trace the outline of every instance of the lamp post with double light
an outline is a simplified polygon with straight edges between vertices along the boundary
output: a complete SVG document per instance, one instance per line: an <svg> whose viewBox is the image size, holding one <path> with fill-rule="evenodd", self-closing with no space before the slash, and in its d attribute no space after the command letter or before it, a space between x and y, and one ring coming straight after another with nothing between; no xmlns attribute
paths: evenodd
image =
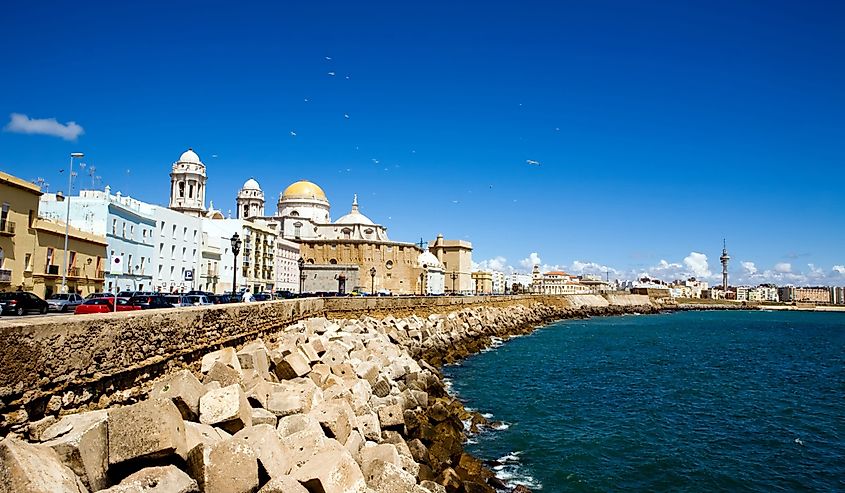
<svg viewBox="0 0 845 493"><path fill-rule="evenodd" d="M236 231L231 238L231 246L233 254L233 282L232 291L234 295L237 291L237 286L236 282L237 274L237 257L240 251L242 241Z"/></svg>
<svg viewBox="0 0 845 493"><path fill-rule="evenodd" d="M370 272L369 270L371 277L371 293L369 294L373 295L375 294L374 285L374 279L376 274L376 270L375 267L371 267Z"/></svg>
<svg viewBox="0 0 845 493"><path fill-rule="evenodd" d="M70 197L72 192L73 162L74 158L81 158L85 155L80 152L75 152L70 154L70 167L68 175L68 191L65 199L66 203L66 223L64 243L64 256L62 274L62 292L67 294L68 290L67 286L68 254L69 228Z"/></svg>

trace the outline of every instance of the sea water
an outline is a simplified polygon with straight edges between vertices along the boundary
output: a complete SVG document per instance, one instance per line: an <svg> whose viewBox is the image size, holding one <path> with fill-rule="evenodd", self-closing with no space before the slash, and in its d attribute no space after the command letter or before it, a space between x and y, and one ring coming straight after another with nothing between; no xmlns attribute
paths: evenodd
<svg viewBox="0 0 845 493"><path fill-rule="evenodd" d="M491 465L509 485L522 484L541 492L670 491L713 492L845 491L845 313L718 311L592 318L559 322L443 369L453 393L472 408L502 422L495 430L488 430L470 438L467 450L481 459L495 461Z"/></svg>

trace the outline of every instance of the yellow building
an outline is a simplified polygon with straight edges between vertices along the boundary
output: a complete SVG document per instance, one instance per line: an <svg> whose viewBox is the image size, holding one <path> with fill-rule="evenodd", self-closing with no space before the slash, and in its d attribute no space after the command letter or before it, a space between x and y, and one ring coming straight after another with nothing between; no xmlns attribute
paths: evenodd
<svg viewBox="0 0 845 493"><path fill-rule="evenodd" d="M479 271L471 272L471 276L474 287L474 294L479 295L488 295L493 293L493 276L491 272Z"/></svg>
<svg viewBox="0 0 845 493"><path fill-rule="evenodd" d="M462 240L445 240L442 235L438 235L435 241L429 245L429 250L443 265L446 281L446 287L449 292L468 294L474 293L477 289L472 274L472 243ZM491 281L491 292L492 290L492 279Z"/></svg>
<svg viewBox="0 0 845 493"><path fill-rule="evenodd" d="M102 290L104 280L103 265L106 249L106 238L72 228L68 228L68 249L66 258L64 250L65 224L38 217L39 198L42 194L40 187L0 171L0 263L0 290L7 291L21 289L45 298L61 290L63 267L67 266L65 277L69 292L78 292L83 295Z"/></svg>

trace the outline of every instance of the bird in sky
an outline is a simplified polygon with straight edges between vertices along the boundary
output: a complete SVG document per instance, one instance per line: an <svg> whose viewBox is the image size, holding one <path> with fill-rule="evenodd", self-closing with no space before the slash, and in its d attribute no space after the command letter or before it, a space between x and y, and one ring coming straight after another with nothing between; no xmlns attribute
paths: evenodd
<svg viewBox="0 0 845 493"><path fill-rule="evenodd" d="M290 135L294 137L297 135L295 131L290 131Z"/></svg>
<svg viewBox="0 0 845 493"><path fill-rule="evenodd" d="M332 58L328 56L323 57L326 59L324 60L331 61L332 59Z"/></svg>
<svg viewBox="0 0 845 493"><path fill-rule="evenodd" d="M336 76L336 73L333 71L329 72L328 73L329 76L334 76L332 77Z"/></svg>
<svg viewBox="0 0 845 493"><path fill-rule="evenodd" d="M379 161L376 159L372 159L373 163L375 164L379 164Z"/></svg>
<svg viewBox="0 0 845 493"><path fill-rule="evenodd" d="M216 158L219 156L216 154L212 154L212 158Z"/></svg>
<svg viewBox="0 0 845 493"><path fill-rule="evenodd" d="M525 162L529 165L534 165L539 166L541 162L534 160L529 159Z"/></svg>
<svg viewBox="0 0 845 493"><path fill-rule="evenodd" d="M309 98L304 98L304 102L309 102Z"/></svg>
<svg viewBox="0 0 845 493"><path fill-rule="evenodd" d="M349 114L344 114L344 118L347 119L351 118L350 117Z"/></svg>

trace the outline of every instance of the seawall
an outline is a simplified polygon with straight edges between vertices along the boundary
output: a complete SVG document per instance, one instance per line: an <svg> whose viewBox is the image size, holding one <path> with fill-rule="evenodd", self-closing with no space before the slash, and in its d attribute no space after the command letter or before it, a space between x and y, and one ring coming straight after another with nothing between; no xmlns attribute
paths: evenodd
<svg viewBox="0 0 845 493"><path fill-rule="evenodd" d="M628 306L652 306L646 296L616 295L608 299L598 295L560 296L520 296L449 297L310 298L272 302L78 316L72 315L30 319L3 317L0 322L0 434L51 412L106 408L113 403L129 402L138 395L144 383L177 369L196 367L203 354L224 347L235 347L261 337L271 340L281 328L312 317L338 318L427 316L452 312L471 307L503 307L543 305L551 318L564 316L567 310L585 307L589 309ZM437 356L430 351L428 357Z"/></svg>

